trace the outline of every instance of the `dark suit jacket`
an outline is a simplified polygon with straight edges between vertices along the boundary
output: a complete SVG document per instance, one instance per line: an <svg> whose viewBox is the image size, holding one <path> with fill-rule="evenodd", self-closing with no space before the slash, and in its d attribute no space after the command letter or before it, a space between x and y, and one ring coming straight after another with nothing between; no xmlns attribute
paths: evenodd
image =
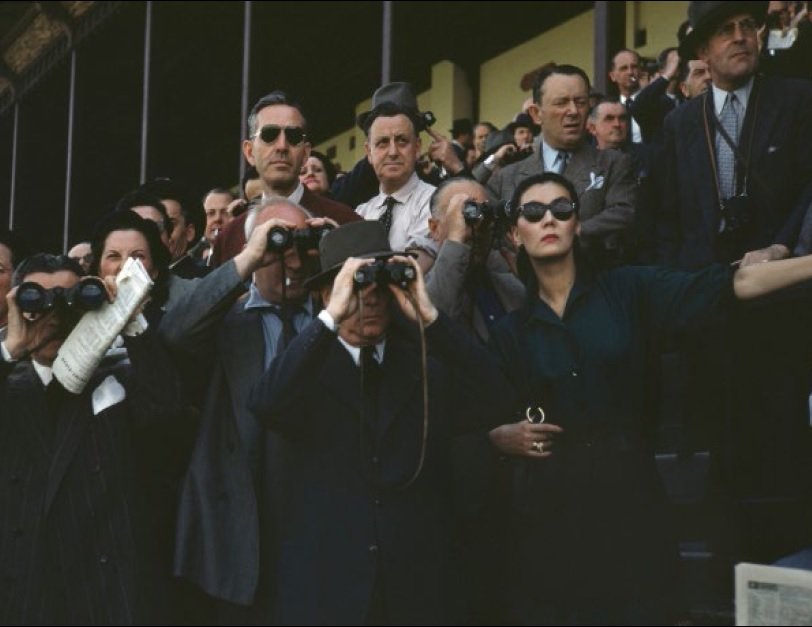
<svg viewBox="0 0 812 627"><path fill-rule="evenodd" d="M257 599L254 615L266 621L270 590L260 587L271 581L261 574L261 566L274 561L277 518L282 510L274 507L287 477L283 470L285 451L279 438L263 429L247 408L248 393L263 372L265 344L260 313L244 309L245 300L233 302L244 289L231 261L205 278L166 314L161 329L176 357L192 380L205 381L201 426L181 492L175 558L175 574L191 581L213 597L241 605L250 605Z"/></svg>
<svg viewBox="0 0 812 627"><path fill-rule="evenodd" d="M245 224L249 212L245 212L226 225L215 241L212 256L212 265L216 267L237 255L243 248L246 242L245 237ZM362 218L348 206L325 197L314 194L305 187L300 204L316 217L326 217L335 220L339 225L349 222L360 220Z"/></svg>
<svg viewBox="0 0 812 627"><path fill-rule="evenodd" d="M740 249L755 250L777 243L793 249L806 208L802 201L812 186L812 115L812 85L805 81L757 76L747 107L740 143L745 154L750 153L751 169L758 175L750 177L747 190L751 199L753 228L743 240ZM662 194L657 222L659 262L691 270L703 267L715 261L730 262L734 260L720 245L718 238L720 215L712 163L706 136L704 111L714 112L712 93L708 93L679 106L665 121L661 183ZM713 147L715 132L710 121L708 126ZM752 150L748 149L751 139L748 129L752 129Z"/></svg>
<svg viewBox="0 0 812 627"><path fill-rule="evenodd" d="M390 327L384 356L377 421L361 413L360 375L348 352L320 320L314 320L273 363L253 392L250 405L262 422L283 435L291 444L291 474L297 478L285 511L287 520L277 571L278 591L274 624L364 624L375 586L383 596L387 620L393 624L438 624L456 621L455 561L452 548L449 455L451 433L463 428L487 428L511 407L511 392L504 377L494 368L493 359L443 315L425 331L429 346L428 373L429 422L425 462L415 483L404 487L418 466L423 432L423 406L418 347L410 329Z"/></svg>
<svg viewBox="0 0 812 627"><path fill-rule="evenodd" d="M629 157L617 151L611 150L600 151L585 141L580 147L573 152L564 174L575 186L580 202L581 238L588 246L600 241L607 248L618 248L624 236L630 232L634 225L636 201L636 182ZM497 199L509 200L520 182L527 178L544 172L544 165L541 156L541 137L534 141L534 154L519 162L497 170L490 179L487 186L490 193Z"/></svg>
<svg viewBox="0 0 812 627"><path fill-rule="evenodd" d="M630 114L637 122L640 127L643 142L648 143L658 138L662 130L664 119L676 106L676 102L666 94L669 81L663 77L658 77L639 92L629 104L627 108Z"/></svg>
<svg viewBox="0 0 812 627"><path fill-rule="evenodd" d="M172 518L175 502L166 502L155 471L163 464L156 452L180 409L180 387L176 374L159 342L148 331L142 337L125 339L132 366L120 361L111 368L100 368L83 393L75 396L61 390L55 416L47 406L46 392L31 363L1 364L0 417L0 569L4 577L0 592L0 624L166 624L171 558L164 523ZM107 376L113 376L126 389L127 398L93 416L91 398L94 391Z"/></svg>

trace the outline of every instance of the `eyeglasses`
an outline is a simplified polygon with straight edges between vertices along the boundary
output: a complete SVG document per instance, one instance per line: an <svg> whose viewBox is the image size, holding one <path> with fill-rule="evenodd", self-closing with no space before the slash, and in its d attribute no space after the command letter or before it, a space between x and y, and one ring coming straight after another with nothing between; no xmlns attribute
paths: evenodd
<svg viewBox="0 0 812 627"><path fill-rule="evenodd" d="M743 36L751 36L758 30L759 24L757 21L751 18L747 18L737 21L732 20L724 23L718 27L715 33L715 35L729 40L735 36L736 29L737 25Z"/></svg>
<svg viewBox="0 0 812 627"><path fill-rule="evenodd" d="M533 223L538 222L550 211L555 219L561 221L566 221L572 218L576 209L575 203L565 198L561 197L548 204L535 201L530 201L523 204L517 208L518 214L522 216L529 222Z"/></svg>
<svg viewBox="0 0 812 627"><path fill-rule="evenodd" d="M298 146L306 139L307 135L301 127L282 127L270 124L264 126L252 136L252 139L258 136L265 144L273 144L284 130L285 139L291 146Z"/></svg>

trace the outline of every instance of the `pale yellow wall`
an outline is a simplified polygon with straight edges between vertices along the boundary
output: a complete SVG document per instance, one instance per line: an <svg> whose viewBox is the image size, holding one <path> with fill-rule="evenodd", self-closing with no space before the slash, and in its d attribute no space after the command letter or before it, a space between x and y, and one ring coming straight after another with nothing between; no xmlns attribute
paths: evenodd
<svg viewBox="0 0 812 627"><path fill-rule="evenodd" d="M441 61L431 66L431 88L417 95L419 111L432 111L438 120L433 128L446 136L455 118L472 117L472 101L471 90L464 72L450 61ZM324 153L332 146L336 146L336 156L334 160L345 170L351 169L358 160L364 156L364 134L360 129L354 127L317 145L316 149ZM371 97L356 105L355 117L371 108ZM425 148L432 139L424 132L421 139ZM350 139L355 136L355 150L350 150Z"/></svg>
<svg viewBox="0 0 812 627"><path fill-rule="evenodd" d="M509 123L519 111L524 100L531 94L520 89L520 81L525 74L549 62L574 64L582 68L591 76L593 68L593 11L590 10L482 64L480 68L480 106L479 119L489 121L499 127Z"/></svg>
<svg viewBox="0 0 812 627"><path fill-rule="evenodd" d="M687 9L690 2L684 1L654 2L650 1L626 2L626 37L627 45L631 48L634 41L634 33L636 29L646 28L647 34L647 40L646 45L635 49L642 55L655 58L663 48L677 46L676 32L679 26L687 17Z"/></svg>
<svg viewBox="0 0 812 627"><path fill-rule="evenodd" d="M550 61L573 64L582 68L592 77L594 69L594 15L591 9L564 23L489 60L480 66L480 85L479 116L472 109L472 96L468 80L463 71L449 61L440 61L431 67L431 88L417 96L420 110L432 110L438 120L434 129L447 136L453 119L465 117L489 121L501 127L512 119L530 93L520 90L520 81L525 74ZM657 53L665 47L676 45L676 30L687 15L688 2L681 1L669 2L626 2L626 40L629 47L633 45L635 29L647 28L647 44L637 50L644 56L656 57ZM333 144L337 147L336 161L345 169L349 170L364 153L364 135L358 128L352 128L318 145L317 149L324 152ZM356 106L356 114L369 110L371 103L371 97ZM349 139L355 135L355 150L349 150ZM430 140L424 132L422 137L424 148Z"/></svg>

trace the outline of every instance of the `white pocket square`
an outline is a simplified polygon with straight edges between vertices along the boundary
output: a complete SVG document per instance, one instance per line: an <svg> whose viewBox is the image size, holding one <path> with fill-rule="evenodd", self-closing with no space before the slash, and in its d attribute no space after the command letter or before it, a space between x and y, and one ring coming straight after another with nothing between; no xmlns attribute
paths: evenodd
<svg viewBox="0 0 812 627"><path fill-rule="evenodd" d="M590 183L588 187L583 191L588 191L592 189L601 189L603 186L606 178L602 175L597 175L593 172L590 172Z"/></svg>
<svg viewBox="0 0 812 627"><path fill-rule="evenodd" d="M92 400L93 414L97 415L106 409L122 401L126 398L126 392L124 388L113 375L109 375L102 382L92 393Z"/></svg>
<svg viewBox="0 0 812 627"><path fill-rule="evenodd" d="M777 146L768 146L767 151L768 155L777 151L779 147Z"/></svg>

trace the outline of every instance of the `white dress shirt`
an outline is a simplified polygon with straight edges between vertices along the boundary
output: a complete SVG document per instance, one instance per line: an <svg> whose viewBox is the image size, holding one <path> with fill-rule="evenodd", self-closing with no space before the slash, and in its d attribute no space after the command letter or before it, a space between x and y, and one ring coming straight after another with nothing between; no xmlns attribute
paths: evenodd
<svg viewBox="0 0 812 627"><path fill-rule="evenodd" d="M420 180L414 172L405 185L392 194L387 194L382 191L369 201L358 206L355 211L366 220L378 220L385 210L387 197L391 196L399 202L394 206L392 224L389 235L390 246L395 251L404 251L421 238L429 238L428 220L430 216L430 207L429 202L435 187Z"/></svg>
<svg viewBox="0 0 812 627"><path fill-rule="evenodd" d="M339 334L337 338L350 355L356 366L360 366L361 348L350 344L343 339ZM325 308L317 316L331 332L337 333L338 327L333 318ZM375 360L378 364L382 364L384 357L386 339L384 338L375 345L373 356Z"/></svg>
<svg viewBox="0 0 812 627"><path fill-rule="evenodd" d="M753 76L747 83L738 89L733 91L737 98L741 117L740 120L743 121L745 115L750 94L752 90L753 82ZM714 108L718 118L721 114L722 110L729 92L725 91L712 84L712 90L714 102Z"/></svg>

